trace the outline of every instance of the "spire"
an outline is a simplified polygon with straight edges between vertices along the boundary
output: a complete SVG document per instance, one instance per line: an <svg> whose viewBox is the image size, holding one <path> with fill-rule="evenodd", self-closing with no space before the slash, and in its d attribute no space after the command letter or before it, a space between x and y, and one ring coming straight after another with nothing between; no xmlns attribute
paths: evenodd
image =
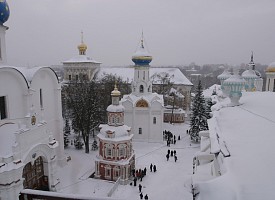
<svg viewBox="0 0 275 200"><path fill-rule="evenodd" d="M84 42L83 37L83 31L81 31L81 43L82 44L78 45L79 55L86 55L87 46Z"/></svg>
<svg viewBox="0 0 275 200"><path fill-rule="evenodd" d="M254 59L253 51L252 50L251 56L251 60L249 64L248 64L250 68L250 69L255 70L255 64L253 59Z"/></svg>
<svg viewBox="0 0 275 200"><path fill-rule="evenodd" d="M141 48L145 49L144 48L144 43L143 30L142 31L141 44Z"/></svg>

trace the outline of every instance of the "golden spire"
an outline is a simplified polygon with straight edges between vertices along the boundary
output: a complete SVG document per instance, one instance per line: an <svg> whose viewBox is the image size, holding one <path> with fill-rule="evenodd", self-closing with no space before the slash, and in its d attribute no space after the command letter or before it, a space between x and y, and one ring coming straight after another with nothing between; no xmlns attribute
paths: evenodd
<svg viewBox="0 0 275 200"><path fill-rule="evenodd" d="M111 96L120 96L121 94L117 87L117 81L115 81L115 84L114 89L111 93Z"/></svg>
<svg viewBox="0 0 275 200"><path fill-rule="evenodd" d="M81 43L82 44L78 45L79 55L86 55L87 45L84 43L83 38L83 31L81 31Z"/></svg>

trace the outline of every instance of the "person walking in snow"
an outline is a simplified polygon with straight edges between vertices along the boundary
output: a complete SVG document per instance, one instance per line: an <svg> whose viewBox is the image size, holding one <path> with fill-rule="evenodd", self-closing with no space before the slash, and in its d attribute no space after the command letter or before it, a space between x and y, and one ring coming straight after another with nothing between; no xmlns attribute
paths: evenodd
<svg viewBox="0 0 275 200"><path fill-rule="evenodd" d="M166 155L167 161L169 160L169 154Z"/></svg>
<svg viewBox="0 0 275 200"><path fill-rule="evenodd" d="M176 150L174 150L174 155L176 155Z"/></svg>
<svg viewBox="0 0 275 200"><path fill-rule="evenodd" d="M177 156L176 155L174 157L176 163L177 159Z"/></svg>
<svg viewBox="0 0 275 200"><path fill-rule="evenodd" d="M143 171L144 172L144 176L145 176L147 172L147 168L145 167Z"/></svg>
<svg viewBox="0 0 275 200"><path fill-rule="evenodd" d="M134 186L136 186L137 180L136 176L133 181L134 181Z"/></svg>
<svg viewBox="0 0 275 200"><path fill-rule="evenodd" d="M168 149L168 155L170 155L170 149Z"/></svg>
<svg viewBox="0 0 275 200"><path fill-rule="evenodd" d="M139 187L139 191L141 194L142 186L142 185L140 183L138 187Z"/></svg>
<svg viewBox="0 0 275 200"><path fill-rule="evenodd" d="M173 157L173 152L175 151L171 151L171 157Z"/></svg>
<svg viewBox="0 0 275 200"><path fill-rule="evenodd" d="M148 195L146 194L144 198L146 200L148 200Z"/></svg>
<svg viewBox="0 0 275 200"><path fill-rule="evenodd" d="M153 168L154 172L156 172L156 165L154 165Z"/></svg>
<svg viewBox="0 0 275 200"><path fill-rule="evenodd" d="M140 199L143 199L143 195L144 194L140 193Z"/></svg>
<svg viewBox="0 0 275 200"><path fill-rule="evenodd" d="M180 140L180 134L178 137L178 140Z"/></svg>
<svg viewBox="0 0 275 200"><path fill-rule="evenodd" d="M151 162L150 169L151 173L152 171L153 166Z"/></svg>

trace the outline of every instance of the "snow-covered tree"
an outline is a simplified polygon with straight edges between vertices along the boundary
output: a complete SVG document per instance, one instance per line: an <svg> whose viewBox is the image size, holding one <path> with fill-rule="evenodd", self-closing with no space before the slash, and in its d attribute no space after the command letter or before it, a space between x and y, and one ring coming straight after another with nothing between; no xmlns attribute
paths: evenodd
<svg viewBox="0 0 275 200"><path fill-rule="evenodd" d="M84 144L83 143L81 140L80 135L77 135L74 141L74 145L76 149L82 149Z"/></svg>
<svg viewBox="0 0 275 200"><path fill-rule="evenodd" d="M69 145L69 141L70 142L68 137L70 133L70 128L68 119L65 120L64 135L64 147L67 147Z"/></svg>
<svg viewBox="0 0 275 200"><path fill-rule="evenodd" d="M195 95L195 96L192 102L192 107L191 120L189 133L191 140L195 142L199 142L200 141L199 132L203 130L208 130L207 118L208 118L206 110L205 101L203 94L201 82L200 80L196 88Z"/></svg>
<svg viewBox="0 0 275 200"><path fill-rule="evenodd" d="M89 154L89 136L90 132L94 127L98 126L102 119L101 118L102 106L101 102L104 97L100 93L100 89L97 84L97 83L93 81L89 82L85 80L78 80L80 81L70 83L64 88L67 102L66 103L67 107L70 111L70 117L72 121L72 128L75 133L79 133L82 137L85 147L85 152Z"/></svg>

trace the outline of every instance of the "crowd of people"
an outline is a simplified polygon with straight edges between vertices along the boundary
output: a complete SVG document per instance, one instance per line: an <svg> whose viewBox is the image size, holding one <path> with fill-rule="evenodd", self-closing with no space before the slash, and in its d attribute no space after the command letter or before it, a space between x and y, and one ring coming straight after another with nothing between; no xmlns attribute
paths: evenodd
<svg viewBox="0 0 275 200"><path fill-rule="evenodd" d="M131 186L132 184L135 188L137 185L137 181L143 182L142 181L142 179L146 176L147 172L147 168L145 167L144 169L140 169L136 170L134 169L132 170L133 182L130 183ZM138 187L140 199L143 199L143 196L145 200L148 200L149 198L147 193L144 197L142 191L142 186L140 182L138 186ZM150 172L154 172L154 174L157 170L156 165L151 163L149 167L150 168Z"/></svg>

